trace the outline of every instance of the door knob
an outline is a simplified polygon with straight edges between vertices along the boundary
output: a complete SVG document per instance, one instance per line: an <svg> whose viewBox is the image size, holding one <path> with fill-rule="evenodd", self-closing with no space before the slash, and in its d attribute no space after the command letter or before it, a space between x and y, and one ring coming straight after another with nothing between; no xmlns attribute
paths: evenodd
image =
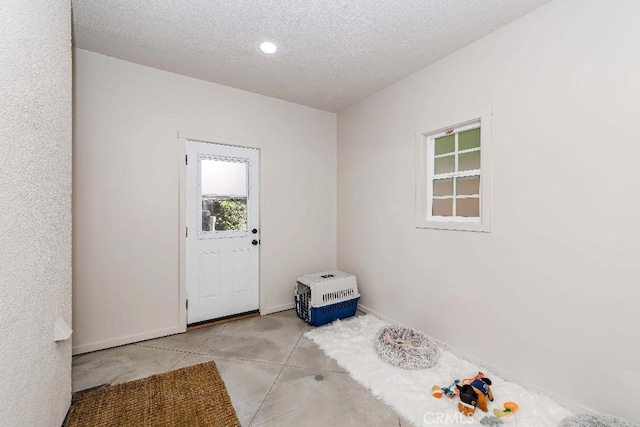
<svg viewBox="0 0 640 427"><path fill-rule="evenodd" d="M251 243L253 244L251 245L258 245L259 241L258 243L258 240L253 239Z"/></svg>
<svg viewBox="0 0 640 427"><path fill-rule="evenodd" d="M257 234L258 230L255 228L253 229L252 230L251 232L254 234Z"/></svg>

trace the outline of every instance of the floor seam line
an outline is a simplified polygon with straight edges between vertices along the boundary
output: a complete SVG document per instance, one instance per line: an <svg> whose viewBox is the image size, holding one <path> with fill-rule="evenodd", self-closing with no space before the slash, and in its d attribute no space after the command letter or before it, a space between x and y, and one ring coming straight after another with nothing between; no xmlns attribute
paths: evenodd
<svg viewBox="0 0 640 427"><path fill-rule="evenodd" d="M259 360L244 358L229 356L223 356L211 354L193 352L191 355L206 356L206 357L224 359L224 360L239 361L250 362L268 365L281 366L285 366L284 363Z"/></svg>
<svg viewBox="0 0 640 427"><path fill-rule="evenodd" d="M252 425L257 415L260 411L270 394L282 373L288 362L295 349L304 335L304 331L303 331L290 352L284 364L281 368L280 371L272 384L254 415L249 423L248 427Z"/></svg>
<svg viewBox="0 0 640 427"><path fill-rule="evenodd" d="M186 359L192 354L188 353L183 356L185 357L183 357L173 365L172 365L167 372L173 371L176 366L178 365Z"/></svg>
<svg viewBox="0 0 640 427"><path fill-rule="evenodd" d="M208 342L214 337L225 329L228 324L229 323L225 323L219 326L221 327L216 331L214 332L201 343L192 350L191 349L192 353L194 353L201 347Z"/></svg>
<svg viewBox="0 0 640 427"><path fill-rule="evenodd" d="M288 356L284 364L286 367L293 353L298 345L300 341L303 337L304 335L304 331L303 331L293 347Z"/></svg>
<svg viewBox="0 0 640 427"><path fill-rule="evenodd" d="M277 382L282 373L282 372L286 366L282 365L280 370L274 381L266 394L260 405L251 419L247 427L251 427L257 415L260 411L270 394L273 388Z"/></svg>
<svg viewBox="0 0 640 427"><path fill-rule="evenodd" d="M169 351L173 352L190 354L190 351L186 350L174 349L165 348L157 346L146 345L142 344L135 344L135 345L140 347L156 349L161 350Z"/></svg>

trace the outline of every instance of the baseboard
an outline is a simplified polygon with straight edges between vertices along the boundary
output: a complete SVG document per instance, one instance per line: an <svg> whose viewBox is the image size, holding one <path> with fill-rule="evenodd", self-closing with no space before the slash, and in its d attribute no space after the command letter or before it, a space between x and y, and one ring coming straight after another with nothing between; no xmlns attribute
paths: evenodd
<svg viewBox="0 0 640 427"><path fill-rule="evenodd" d="M276 313L282 311L289 310L295 308L295 304L296 303L292 302L291 303L275 306L260 309L260 314L262 315L266 315Z"/></svg>
<svg viewBox="0 0 640 427"><path fill-rule="evenodd" d="M441 348L446 350L461 358L486 368L489 371L508 381L518 384L527 389L533 391L543 394L553 399L560 405L576 413L580 413L599 414L597 412L549 390L534 383L493 365L467 352L452 346L442 341L432 337L440 346ZM368 307L359 304L357 308L368 314L371 314L380 319L389 323L404 326L408 326L376 311Z"/></svg>
<svg viewBox="0 0 640 427"><path fill-rule="evenodd" d="M161 337L185 332L185 327L176 326L171 328L147 332L142 334L136 334L109 340L100 341L92 343L73 346L72 351L73 355L81 354L109 348L138 342ZM260 315L267 315L295 308L295 303L291 301L291 303L275 306L260 309Z"/></svg>
<svg viewBox="0 0 640 427"><path fill-rule="evenodd" d="M176 326L169 328L147 332L140 334L130 335L113 339L75 346L72 347L72 351L73 355L76 355L114 347L166 336L185 332L185 328L180 326Z"/></svg>
<svg viewBox="0 0 640 427"><path fill-rule="evenodd" d="M372 309L361 304L358 304L358 309L364 312L364 313L371 314L382 320L387 322L390 323L402 326L407 326L399 322L394 320Z"/></svg>

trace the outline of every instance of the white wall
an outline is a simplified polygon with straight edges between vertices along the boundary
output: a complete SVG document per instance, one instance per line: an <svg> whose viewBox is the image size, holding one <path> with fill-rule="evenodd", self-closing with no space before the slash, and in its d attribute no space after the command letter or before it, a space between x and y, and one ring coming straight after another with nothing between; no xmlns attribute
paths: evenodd
<svg viewBox="0 0 640 427"><path fill-rule="evenodd" d="M640 422L635 400L640 376L640 322L638 274L640 191L636 162L640 155L640 56L638 51L640 3L634 0L599 1L557 0L338 114L338 268L358 274L363 305L389 318L420 329L530 385L534 385L595 410L622 415ZM444 117L457 116L464 120L467 111L483 111L493 108L493 201L491 234L414 228L415 133ZM464 322L464 316L472 316L478 321Z"/></svg>
<svg viewBox="0 0 640 427"><path fill-rule="evenodd" d="M185 231L179 229L178 132L206 140L247 144L262 149L261 262L260 280L264 296L262 310L266 312L292 308L294 279L305 273L335 268L336 256L336 115L263 96L146 67L77 49L75 58L74 153L74 352L83 352L179 331L179 240Z"/></svg>
<svg viewBox="0 0 640 427"><path fill-rule="evenodd" d="M0 5L0 290L0 422L4 426L60 426L64 419L71 400L71 340L54 343L54 322L59 316L71 323L71 43L70 4L69 0L3 0Z"/></svg>

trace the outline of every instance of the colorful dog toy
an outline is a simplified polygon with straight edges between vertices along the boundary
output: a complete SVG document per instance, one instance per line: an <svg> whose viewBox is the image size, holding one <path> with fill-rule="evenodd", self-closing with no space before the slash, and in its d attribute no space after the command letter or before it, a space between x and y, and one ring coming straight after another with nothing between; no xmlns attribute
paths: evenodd
<svg viewBox="0 0 640 427"><path fill-rule="evenodd" d="M449 398L449 399L453 399L457 397L458 393L458 389L456 387L461 381L457 379L452 382L450 386L441 388L435 384L432 388L432 393L434 397L439 398L443 395Z"/></svg>
<svg viewBox="0 0 640 427"><path fill-rule="evenodd" d="M409 341L399 340L395 340L392 338L387 334L386 333L385 337L388 342L392 344L396 344L400 346L406 346L410 344Z"/></svg>
<svg viewBox="0 0 640 427"><path fill-rule="evenodd" d="M458 404L458 408L460 412L467 416L473 416L476 408L478 408L484 412L488 412L488 401L493 401L494 399L490 387L492 383L491 380L483 376L483 377L475 380L470 384L466 384L462 386L458 386L460 401Z"/></svg>
<svg viewBox="0 0 640 427"><path fill-rule="evenodd" d="M457 379L448 387L441 388L437 385L432 386L432 395L437 398L441 398L443 394L452 400L459 396L458 408L461 413L468 416L472 416L476 408L480 408L483 412L488 412L488 401L493 401L493 395L490 389L491 383L491 379L485 378L483 372L479 372L476 376L464 379L461 381ZM509 411L513 411L514 406L510 405ZM507 402L513 404L517 407L513 402Z"/></svg>
<svg viewBox="0 0 640 427"><path fill-rule="evenodd" d="M503 406L504 408L505 409L500 409L494 408L493 412L496 417L500 418L513 415L514 413L518 411L519 407L518 403L512 402L505 402Z"/></svg>
<svg viewBox="0 0 640 427"><path fill-rule="evenodd" d="M475 380L482 379L484 376L483 372L479 372L475 377L467 378L462 380L456 379L447 387L441 388L437 385L432 386L432 395L437 398L441 398L442 394L451 399L456 399L459 395L459 391L458 386L471 385Z"/></svg>

